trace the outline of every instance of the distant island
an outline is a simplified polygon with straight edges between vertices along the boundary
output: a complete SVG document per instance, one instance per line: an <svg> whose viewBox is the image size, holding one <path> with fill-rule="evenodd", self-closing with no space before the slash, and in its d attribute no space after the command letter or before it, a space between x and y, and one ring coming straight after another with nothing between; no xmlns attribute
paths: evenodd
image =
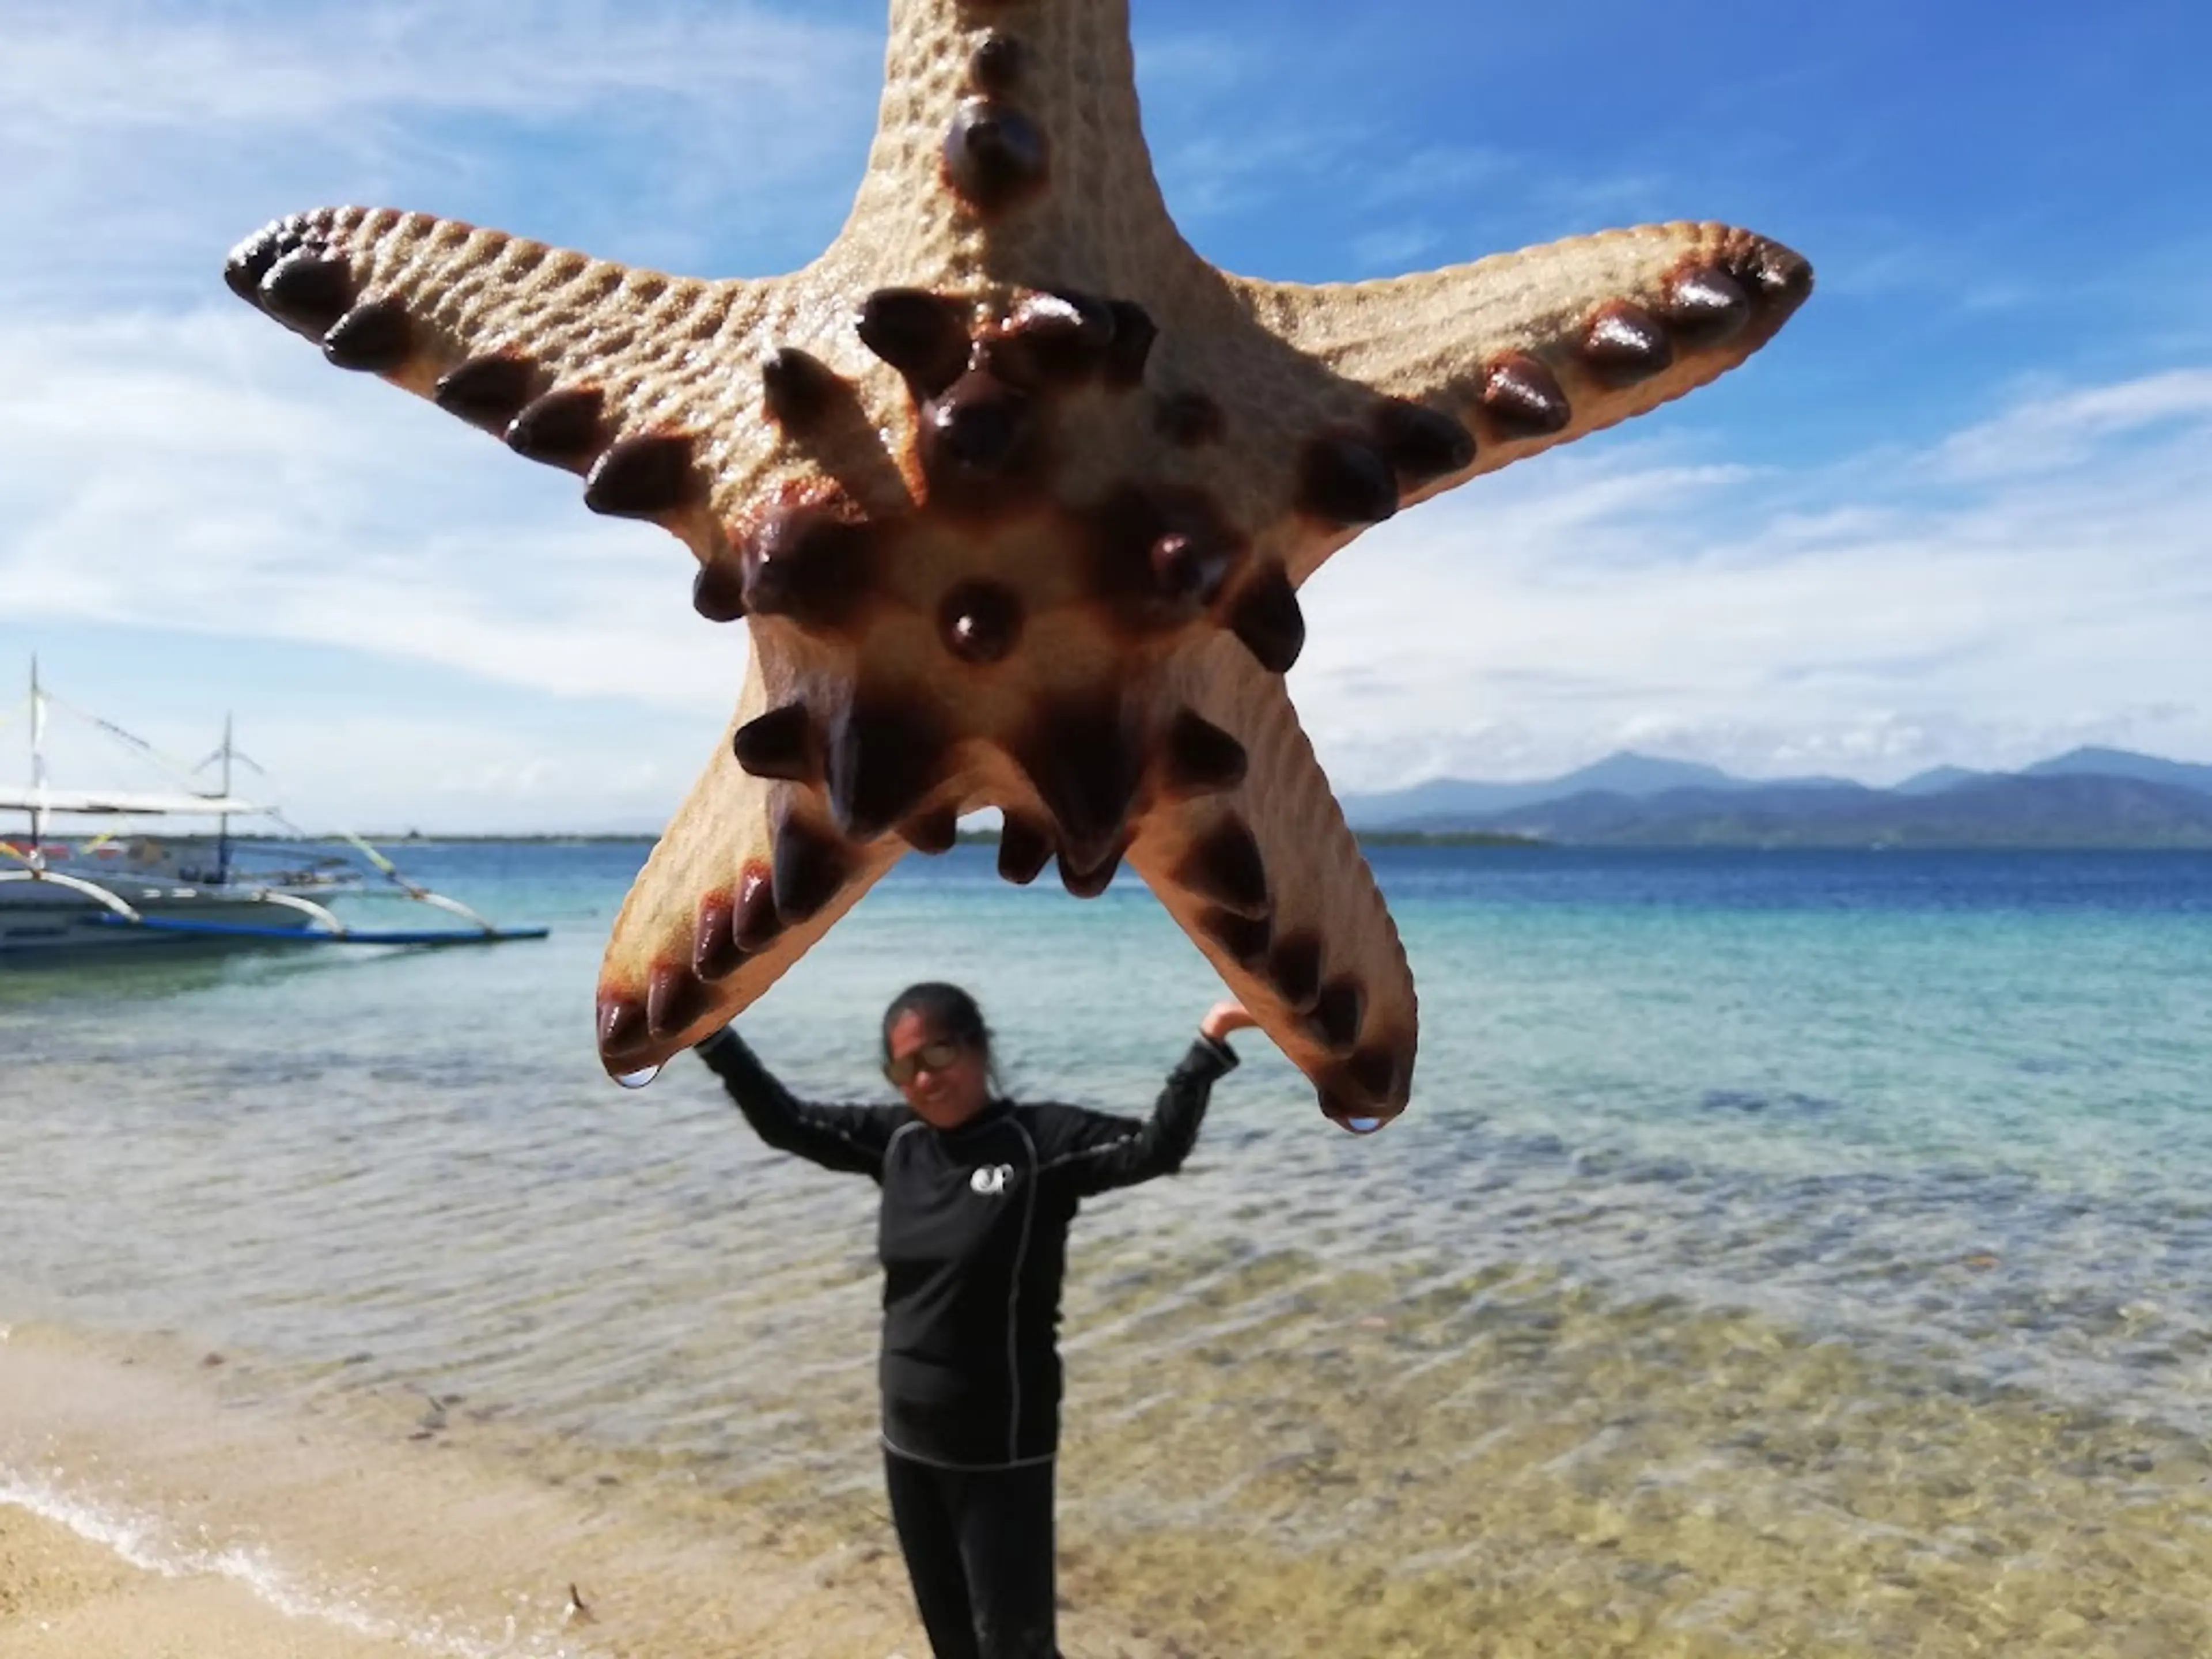
<svg viewBox="0 0 2212 1659"><path fill-rule="evenodd" d="M1408 835L1501 834L1558 845L1632 847L2212 849L2212 768L2112 749L2081 748L2009 774L1941 768L1882 789L1828 776L1763 781L1740 779L1712 767L1624 752L1554 779L1522 784L1440 779L1388 793L1345 796L1346 816L1363 841Z"/></svg>

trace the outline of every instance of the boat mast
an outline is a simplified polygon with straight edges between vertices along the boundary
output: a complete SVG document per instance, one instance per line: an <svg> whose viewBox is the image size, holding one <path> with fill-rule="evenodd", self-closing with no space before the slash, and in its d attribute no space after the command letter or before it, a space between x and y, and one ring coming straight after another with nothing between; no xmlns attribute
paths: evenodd
<svg viewBox="0 0 2212 1659"><path fill-rule="evenodd" d="M227 710L221 755L220 789L222 798L228 800L231 793L231 765L233 748L233 714ZM230 847L228 834L228 814L218 817L217 884L227 884L229 874Z"/></svg>
<svg viewBox="0 0 2212 1659"><path fill-rule="evenodd" d="M46 778L43 744L44 702L40 683L35 653L31 659L29 738L31 750L30 866L34 872L43 867L45 823L44 802Z"/></svg>

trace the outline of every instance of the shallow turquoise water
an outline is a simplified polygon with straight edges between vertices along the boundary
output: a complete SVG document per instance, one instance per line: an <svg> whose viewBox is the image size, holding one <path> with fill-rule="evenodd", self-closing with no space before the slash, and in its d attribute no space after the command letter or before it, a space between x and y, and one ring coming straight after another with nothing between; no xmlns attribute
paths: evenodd
<svg viewBox="0 0 2212 1659"><path fill-rule="evenodd" d="M1392 1235L1419 1242L1446 1230L1472 1258L1524 1251L1533 1231L1558 1261L1707 1298L1738 1297L1909 1344L1937 1329L2005 1371L2036 1364L2014 1338L2023 1309L2094 1320L2151 1297L2160 1306L2093 1390L2197 1418L2202 1403L2167 1364L2137 1372L2128 1356L2201 1347L2212 1304L2212 860L2191 855L1632 854L1380 848L1374 856L1420 983L1424 1030L1413 1110L1370 1146L1340 1145L1291 1070L1254 1038L1205 1142L1210 1184L1326 1209L1350 1225L1380 1209ZM557 1218L561 1180L623 1177L702 1153L699 1200L754 1150L684 1064L637 1097L606 1085L590 1049L595 958L641 848L516 846L411 848L410 870L507 919L550 922L552 939L481 952L271 953L14 971L0 978L10 1151L0 1165L0 1250L21 1274L0 1296L90 1319L234 1320L253 1306L252 1274L219 1288L191 1270L212 1240L199 1206L217 1204L278 1271L287 1193L411 1188L425 1169L451 1163ZM745 1018L746 1030L798 1087L843 1097L880 1097L870 1044L875 1012L910 978L956 977L982 999L1016 1090L1139 1109L1216 987L1207 967L1133 879L1091 903L997 882L984 848L908 861ZM1939 1308L1891 1283L1879 1264L1981 1252L2001 1260L1969 1297ZM450 1170L398 1248L440 1251L465 1188Z"/></svg>

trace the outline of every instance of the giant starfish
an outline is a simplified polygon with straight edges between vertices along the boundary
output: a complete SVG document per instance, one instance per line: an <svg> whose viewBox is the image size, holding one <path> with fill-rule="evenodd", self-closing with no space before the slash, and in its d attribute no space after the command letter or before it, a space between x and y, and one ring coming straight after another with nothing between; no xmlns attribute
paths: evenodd
<svg viewBox="0 0 2212 1659"><path fill-rule="evenodd" d="M1304 637L1297 586L1364 527L1472 477L1647 410L1719 375L1766 341L1810 291L1807 263L1775 242L1717 223L1674 223L1607 232L1399 279L1310 287L1243 278L1201 260L1169 217L1141 133L1125 0L892 0L885 88L869 164L846 227L813 264L775 280L678 279L419 213L330 208L277 220L233 251L229 286L346 368L376 374L500 437L520 455L581 473L588 508L662 525L696 556L695 606L714 621L744 619L752 649L732 728L640 875L615 925L599 980L598 1046L611 1073L646 1072L761 996L908 848L943 852L962 813L1001 807L1000 872L1028 883L1052 860L1071 892L1097 895L1126 857L1345 1127L1364 1132L1403 1110L1414 1073L1415 988L1395 926L1304 734L1284 682Z"/></svg>

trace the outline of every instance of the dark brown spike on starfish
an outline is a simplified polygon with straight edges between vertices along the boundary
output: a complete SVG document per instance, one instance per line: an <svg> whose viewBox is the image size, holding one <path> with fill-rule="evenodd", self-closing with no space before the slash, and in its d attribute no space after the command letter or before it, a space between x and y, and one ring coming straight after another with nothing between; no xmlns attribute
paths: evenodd
<svg viewBox="0 0 2212 1659"><path fill-rule="evenodd" d="M726 978L742 965L745 955L736 941L734 899L728 891L714 891L702 900L696 916L691 960L694 971L709 984Z"/></svg>
<svg viewBox="0 0 2212 1659"><path fill-rule="evenodd" d="M1813 280L1810 264L1792 250L1763 239L1745 239L1729 264L1734 275L1768 304L1783 313L1775 320L1777 325L1812 292Z"/></svg>
<svg viewBox="0 0 2212 1659"><path fill-rule="evenodd" d="M1348 1055L1358 1041L1365 1006L1364 991L1357 980L1339 976L1322 986L1305 1023L1315 1039L1334 1054Z"/></svg>
<svg viewBox="0 0 2212 1659"><path fill-rule="evenodd" d="M1233 790L1246 779L1249 762L1246 750L1238 739L1189 708L1180 709L1170 726L1164 752L1164 782L1170 790L1182 797Z"/></svg>
<svg viewBox="0 0 2212 1659"><path fill-rule="evenodd" d="M924 415L924 460L933 477L942 486L962 473L989 478L1014 467L1031 432L1029 398L1018 389L986 370L968 370L927 405Z"/></svg>
<svg viewBox="0 0 2212 1659"><path fill-rule="evenodd" d="M1110 699L1047 708L1015 749L1015 755L1055 823L1057 844L1064 871L1071 866L1079 874L1091 872L1122 843L1123 827L1141 773L1117 707Z"/></svg>
<svg viewBox="0 0 2212 1659"><path fill-rule="evenodd" d="M850 863L844 848L834 836L794 813L787 813L775 833L772 866L772 884L775 914L787 927L809 920L830 902L850 874Z"/></svg>
<svg viewBox="0 0 2212 1659"><path fill-rule="evenodd" d="M1277 994L1289 1010L1302 1014L1312 1012L1319 994L1322 962L1322 945L1318 934L1307 929L1279 937L1267 963L1267 974Z"/></svg>
<svg viewBox="0 0 2212 1659"><path fill-rule="evenodd" d="M496 353L465 360L438 379L433 394L434 401L447 412L485 429L502 432L533 396L538 374L529 360L507 353Z"/></svg>
<svg viewBox="0 0 2212 1659"><path fill-rule="evenodd" d="M787 345L764 359L761 367L764 406L771 417L787 431L802 431L819 422L829 412L841 386L837 375L827 366L805 350Z"/></svg>
<svg viewBox="0 0 2212 1659"><path fill-rule="evenodd" d="M733 550L724 548L702 563L694 578L692 603L696 611L706 620L720 623L732 622L744 616L744 574L742 559Z"/></svg>
<svg viewBox="0 0 2212 1659"><path fill-rule="evenodd" d="M1054 854L1050 835L1024 819L1008 814L1003 820L995 867L1001 878L1016 885L1028 885L1035 880Z"/></svg>
<svg viewBox="0 0 2212 1659"><path fill-rule="evenodd" d="M732 736L732 750L740 767L751 776L811 785L823 776L821 755L811 714L803 703L791 702L772 709L738 727Z"/></svg>
<svg viewBox="0 0 2212 1659"><path fill-rule="evenodd" d="M1590 319L1582 343L1583 356L1595 375L1610 386L1629 385L1664 370L1673 362L1673 351L1664 326L1644 308L1627 301L1617 301L1600 308Z"/></svg>
<svg viewBox="0 0 2212 1659"><path fill-rule="evenodd" d="M749 615L787 617L803 628L833 630L848 624L868 599L872 580L872 549L866 526L851 521L832 508L803 507L775 513L744 540L742 557L744 568L744 601Z"/></svg>
<svg viewBox="0 0 2212 1659"><path fill-rule="evenodd" d="M1257 972L1267 959L1271 933L1271 921L1266 915L1249 916L1225 908L1208 908L1201 913L1197 925L1200 933L1220 947L1237 963L1248 971Z"/></svg>
<svg viewBox="0 0 2212 1659"><path fill-rule="evenodd" d="M1554 374L1541 361L1525 352L1510 352L1492 362L1485 374L1480 399L1480 406L1506 436L1547 436L1564 430L1572 421L1571 407Z"/></svg>
<svg viewBox="0 0 2212 1659"><path fill-rule="evenodd" d="M1004 585L994 581L975 580L961 584L947 592L939 605L938 618L939 635L949 652L963 661L981 666L998 663L1011 654L1020 637L1023 618L1019 602Z"/></svg>
<svg viewBox="0 0 2212 1659"><path fill-rule="evenodd" d="M870 840L886 832L913 811L935 781L945 747L945 733L908 701L884 698L857 701L832 723L826 777L830 814L842 833L859 840Z"/></svg>
<svg viewBox="0 0 2212 1659"><path fill-rule="evenodd" d="M1234 601L1227 625L1261 665L1273 673L1287 674L1303 650L1305 631L1304 615L1287 575L1279 565L1270 564L1256 574Z"/></svg>
<svg viewBox="0 0 2212 1659"><path fill-rule="evenodd" d="M339 368L359 372L388 374L403 366L414 350L413 330L404 307L391 300L371 300L355 305L326 332L322 343L326 360Z"/></svg>
<svg viewBox="0 0 2212 1659"><path fill-rule="evenodd" d="M1307 446L1300 462L1297 503L1301 510L1324 522L1346 526L1379 523L1395 514L1398 504L1398 484L1392 467L1371 445L1340 434L1316 440Z"/></svg>
<svg viewBox="0 0 2212 1659"><path fill-rule="evenodd" d="M1158 594L1173 603L1188 602L1201 606L1210 605L1219 593L1243 550L1237 543L1209 527L1170 530L1153 540L1147 552Z"/></svg>
<svg viewBox="0 0 2212 1659"><path fill-rule="evenodd" d="M605 1057L614 1059L640 1053L650 1036L643 999L602 989L596 1001L595 1019L599 1048Z"/></svg>
<svg viewBox="0 0 2212 1659"><path fill-rule="evenodd" d="M580 470L605 443L602 419L604 393L598 386L573 386L552 390L532 400L518 413L505 430L504 441L517 455L548 465Z"/></svg>
<svg viewBox="0 0 2212 1659"><path fill-rule="evenodd" d="M287 222L279 222L237 246L227 261L224 271L225 283L241 299L260 309L263 304L260 285L264 276L280 258L304 245L304 238Z"/></svg>
<svg viewBox="0 0 2212 1659"><path fill-rule="evenodd" d="M912 288L892 288L876 290L863 303L854 325L863 344L904 378L918 399L927 399L944 391L963 371L969 351L969 331L963 309L939 295Z"/></svg>
<svg viewBox="0 0 2212 1659"><path fill-rule="evenodd" d="M1110 350L1116 325L1112 307L1090 296L1066 292L1036 295L1023 302L1002 331L975 348L984 364L1011 383L1026 388L1072 385L1097 374Z"/></svg>
<svg viewBox="0 0 2212 1659"><path fill-rule="evenodd" d="M1401 399L1388 400L1376 411L1375 426L1378 447L1397 475L1409 483L1419 484L1465 470L1475 460L1476 443L1473 434L1459 421L1438 410Z"/></svg>
<svg viewBox="0 0 2212 1659"><path fill-rule="evenodd" d="M353 303L356 290L349 264L343 258L305 246L276 260L261 280L258 291L263 309L300 331L321 336L335 325Z"/></svg>
<svg viewBox="0 0 2212 1659"><path fill-rule="evenodd" d="M584 499L587 508L611 517L655 518L693 504L703 494L702 482L694 465L695 444L690 434L647 433L619 440L598 458L586 477Z"/></svg>
<svg viewBox="0 0 2212 1659"><path fill-rule="evenodd" d="M1026 64L1027 53L1018 39L994 30L978 44L970 59L969 77L977 91L1000 97L1013 90Z"/></svg>
<svg viewBox="0 0 2212 1659"><path fill-rule="evenodd" d="M1386 1102L1396 1092L1403 1066L1396 1049L1380 1044L1369 1044L1358 1048L1345 1065L1345 1073L1370 1102Z"/></svg>
<svg viewBox="0 0 2212 1659"><path fill-rule="evenodd" d="M1073 862L1066 848L1063 845L1058 855L1058 868L1064 890L1077 898L1095 898L1105 893L1118 872L1125 848L1119 838L1103 855L1081 866Z"/></svg>
<svg viewBox="0 0 2212 1659"><path fill-rule="evenodd" d="M665 1037L677 1035L705 1014L709 1005L708 994L700 977L689 964L658 963L647 978L647 1029L653 1037Z"/></svg>
<svg viewBox="0 0 2212 1659"><path fill-rule="evenodd" d="M784 919L779 915L775 902L772 872L765 864L749 864L741 874L732 911L732 938L740 951L750 956L769 949L784 929Z"/></svg>
<svg viewBox="0 0 2212 1659"><path fill-rule="evenodd" d="M933 856L950 852L958 841L958 821L957 813L951 807L915 815L900 825L899 834L909 847L926 855Z"/></svg>
<svg viewBox="0 0 2212 1659"><path fill-rule="evenodd" d="M1176 870L1176 878L1188 890L1216 907L1255 918L1270 912L1272 906L1267 871L1261 850L1250 828L1238 818L1226 817L1192 845Z"/></svg>
<svg viewBox="0 0 2212 1659"><path fill-rule="evenodd" d="M1018 107L994 98L975 97L962 101L945 140L943 152L946 179L957 193L983 214L996 214L1032 196L1045 186L1049 173L1049 145L1042 129Z"/></svg>
<svg viewBox="0 0 2212 1659"><path fill-rule="evenodd" d="M1215 599L1247 551L1243 539L1222 519L1212 501L1197 491L1124 485L1111 491L1085 515L1093 555L1088 583L1125 626L1140 633L1181 626Z"/></svg>
<svg viewBox="0 0 2212 1659"><path fill-rule="evenodd" d="M1668 325L1700 348L1709 348L1728 339L1750 318L1751 301L1741 284L1726 271L1713 264L1692 265L1675 275L1668 283L1660 313Z"/></svg>

